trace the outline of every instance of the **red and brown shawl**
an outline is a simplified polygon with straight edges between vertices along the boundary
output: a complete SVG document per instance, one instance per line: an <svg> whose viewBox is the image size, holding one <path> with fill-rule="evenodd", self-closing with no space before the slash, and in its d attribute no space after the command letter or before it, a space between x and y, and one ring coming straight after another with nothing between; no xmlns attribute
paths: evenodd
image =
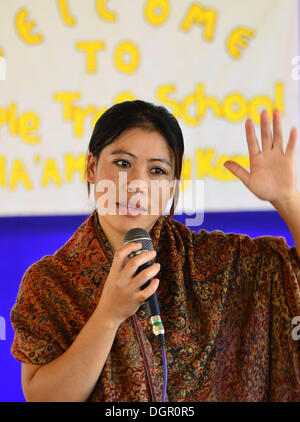
<svg viewBox="0 0 300 422"><path fill-rule="evenodd" d="M293 317L300 316L300 262L295 247L289 248L284 238L267 236L252 239L247 235L201 230L197 234L170 217L162 216L156 222L151 232L154 248L158 249L157 260L162 265L159 275L160 285L157 293L166 334L166 349L168 365L168 401L300 401L300 342L292 339ZM28 268L22 280L16 302L11 313L12 326L16 330L11 352L18 361L42 365L54 360L70 346L96 307L111 266L113 255L110 245L94 213L81 225L68 242L52 256L46 256ZM120 325L106 363L89 400L94 401L161 401L163 382L161 350L152 332L144 303L135 315Z"/></svg>

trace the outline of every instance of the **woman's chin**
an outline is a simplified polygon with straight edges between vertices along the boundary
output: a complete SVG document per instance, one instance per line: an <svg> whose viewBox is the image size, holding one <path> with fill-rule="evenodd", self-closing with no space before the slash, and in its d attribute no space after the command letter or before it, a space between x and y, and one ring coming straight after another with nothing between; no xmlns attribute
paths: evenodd
<svg viewBox="0 0 300 422"><path fill-rule="evenodd" d="M117 215L107 215L99 216L100 219L103 218L112 226L118 231L124 233L133 228L139 227L149 231L153 226L157 220L161 215L151 215L149 214L132 217L132 216L116 214Z"/></svg>

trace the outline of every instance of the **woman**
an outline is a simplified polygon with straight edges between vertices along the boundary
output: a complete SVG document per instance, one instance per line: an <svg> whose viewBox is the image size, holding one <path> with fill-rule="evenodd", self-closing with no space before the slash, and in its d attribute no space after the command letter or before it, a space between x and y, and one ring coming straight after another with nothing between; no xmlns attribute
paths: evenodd
<svg viewBox="0 0 300 422"><path fill-rule="evenodd" d="M152 332L144 301L156 291L166 334L166 346L168 366L168 401L239 401L300 400L300 346L292 337L292 318L300 314L300 195L297 190L294 159L297 131L292 129L285 154L283 153L280 114L274 111L272 136L266 110L261 114L262 152L258 146L252 121L246 121L246 133L250 157L250 174L236 163L228 161L224 164L260 199L270 201L282 215L294 236L295 247L289 248L284 239L266 236L252 239L245 235L202 230L197 234L172 218L176 203L184 149L182 134L177 121L165 108L138 100L115 105L105 112L97 122L91 138L87 160L88 188L93 183L97 210L82 224L69 241L52 256L46 256L26 270L11 317L15 335L11 353L22 363L22 383L26 400L34 401L161 401L163 385L161 352ZM140 244L131 243L123 245L124 234L133 227L145 228L150 234L157 254L147 251L128 259L128 254L141 248ZM154 200L157 210L151 213L152 183L160 181L169 186L168 195L160 190ZM137 267L150 260L157 261L136 276ZM169 199L173 200L169 217L162 215ZM142 291L141 286L153 276L153 281Z"/></svg>

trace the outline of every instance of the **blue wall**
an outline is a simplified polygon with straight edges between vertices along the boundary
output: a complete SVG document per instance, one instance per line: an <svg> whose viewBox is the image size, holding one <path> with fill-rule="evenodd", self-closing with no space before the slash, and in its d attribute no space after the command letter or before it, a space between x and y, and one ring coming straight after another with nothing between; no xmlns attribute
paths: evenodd
<svg viewBox="0 0 300 422"><path fill-rule="evenodd" d="M34 217L0 218L0 272L1 276L0 291L0 315L6 322L5 332L6 340L0 340L0 357L1 365L0 388L0 401L24 401L21 385L21 364L16 361L9 352L13 339L13 332L10 322L10 311L15 301L22 275L31 264L47 254L51 254L66 242L87 216L64 216L54 217ZM211 231L218 229L228 233L245 233L252 237L265 235L284 236L290 246L295 245L285 223L275 210L266 212L206 213L202 227L192 227L193 231L198 232L201 228ZM175 216L176 220L184 223L184 216Z"/></svg>

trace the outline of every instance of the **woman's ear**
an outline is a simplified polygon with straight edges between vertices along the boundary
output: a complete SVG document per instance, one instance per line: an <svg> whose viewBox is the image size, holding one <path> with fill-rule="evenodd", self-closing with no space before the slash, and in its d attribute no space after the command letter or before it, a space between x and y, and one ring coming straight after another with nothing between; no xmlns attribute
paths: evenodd
<svg viewBox="0 0 300 422"><path fill-rule="evenodd" d="M90 152L87 157L86 169L86 173L87 181L91 184L95 184L96 172L96 160L93 154Z"/></svg>

